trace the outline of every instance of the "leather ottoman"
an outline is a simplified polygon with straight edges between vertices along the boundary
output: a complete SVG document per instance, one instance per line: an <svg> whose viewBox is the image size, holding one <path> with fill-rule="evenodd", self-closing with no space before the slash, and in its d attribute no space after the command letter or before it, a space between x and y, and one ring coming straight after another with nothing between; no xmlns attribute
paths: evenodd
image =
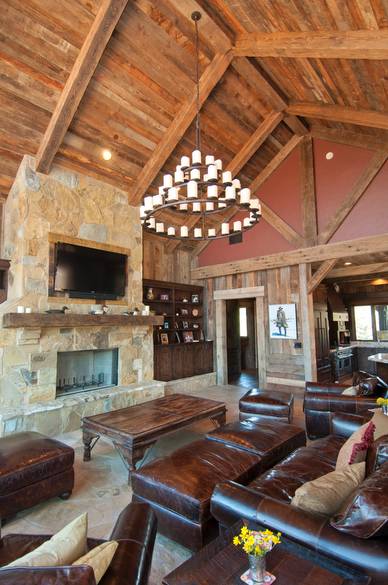
<svg viewBox="0 0 388 585"><path fill-rule="evenodd" d="M181 448L169 455L152 462L132 474L133 501L145 502L151 505L158 518L158 530L162 533L192 550L198 550L209 540L217 535L218 526L210 513L210 499L216 484L228 480L246 484L298 447L305 444L305 433L301 428L277 422L259 425L250 422L239 422L226 425L202 439Z"/></svg>
<svg viewBox="0 0 388 585"><path fill-rule="evenodd" d="M35 505L55 496L69 497L72 491L74 483L74 473L73 469L74 453L72 448L58 441L35 432L23 432L0 438L0 522L20 511Z"/></svg>
<svg viewBox="0 0 388 585"><path fill-rule="evenodd" d="M241 421L250 419L260 421L264 420L279 419L289 423L292 422L293 412L293 403L294 401L293 394L285 391L266 391L258 389L251 389L239 400L239 417Z"/></svg>

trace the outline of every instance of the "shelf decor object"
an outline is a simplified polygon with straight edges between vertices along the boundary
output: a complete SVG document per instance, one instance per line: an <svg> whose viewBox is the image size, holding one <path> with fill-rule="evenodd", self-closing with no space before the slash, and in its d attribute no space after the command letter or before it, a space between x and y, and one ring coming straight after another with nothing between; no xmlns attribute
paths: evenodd
<svg viewBox="0 0 388 585"><path fill-rule="evenodd" d="M261 206L258 198L251 197L250 188L242 187L239 179L233 177L231 171L223 170L222 160L208 154L204 157L201 148L199 81L199 47L198 22L201 17L201 12L193 12L191 17L195 24L196 44L196 146L190 157L182 155L179 166L177 165L174 173L164 175L162 184L155 195L146 195L140 208L140 216L144 231L166 238L194 241L209 240L223 238L252 229L261 218ZM225 212L233 208L238 215L237 220L229 222L225 217ZM193 222L193 216L200 218L199 222Z"/></svg>

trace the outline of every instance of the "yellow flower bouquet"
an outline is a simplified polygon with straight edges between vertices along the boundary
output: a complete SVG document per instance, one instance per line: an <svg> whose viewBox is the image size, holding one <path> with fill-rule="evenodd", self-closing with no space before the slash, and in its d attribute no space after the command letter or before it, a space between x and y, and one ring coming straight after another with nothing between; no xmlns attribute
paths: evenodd
<svg viewBox="0 0 388 585"><path fill-rule="evenodd" d="M244 552L251 556L262 557L272 550L273 547L281 542L280 538L281 534L280 531L276 534L270 530L256 531L250 530L244 525L241 529L240 534L234 537L233 542L234 546L240 546Z"/></svg>
<svg viewBox="0 0 388 585"><path fill-rule="evenodd" d="M385 415L388 415L388 398L384 398L381 397L377 398L376 403L379 406L381 406L382 410Z"/></svg>

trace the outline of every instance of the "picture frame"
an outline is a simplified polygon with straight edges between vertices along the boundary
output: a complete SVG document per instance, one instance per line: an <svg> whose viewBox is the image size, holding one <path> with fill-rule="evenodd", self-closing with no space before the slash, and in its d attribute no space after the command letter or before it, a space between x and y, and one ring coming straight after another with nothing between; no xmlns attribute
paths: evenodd
<svg viewBox="0 0 388 585"><path fill-rule="evenodd" d="M191 295L191 302L194 304L199 304L199 294L197 293L195 293Z"/></svg>
<svg viewBox="0 0 388 585"><path fill-rule="evenodd" d="M164 321L163 325L163 329L167 330L170 329L170 322L168 321Z"/></svg>
<svg viewBox="0 0 388 585"><path fill-rule="evenodd" d="M182 328L184 329L188 329L189 327L189 323L186 321L182 321Z"/></svg>
<svg viewBox="0 0 388 585"><path fill-rule="evenodd" d="M181 311L181 316L188 316L189 314L189 310L186 308L182 308Z"/></svg>
<svg viewBox="0 0 388 585"><path fill-rule="evenodd" d="M170 301L169 300L169 294L165 293L161 293L163 294L160 294L160 300L166 302Z"/></svg>
<svg viewBox="0 0 388 585"><path fill-rule="evenodd" d="M184 343L190 343L194 342L193 332L191 331L184 331L183 334L182 333Z"/></svg>
<svg viewBox="0 0 388 585"><path fill-rule="evenodd" d="M270 337L271 339L290 340L294 340L298 338L297 327L296 304L293 303L289 304L284 304L278 303L278 304L269 304L269 323Z"/></svg>
<svg viewBox="0 0 388 585"><path fill-rule="evenodd" d="M162 345L166 345L169 344L169 340L168 335L167 333L161 333L160 336L160 341Z"/></svg>

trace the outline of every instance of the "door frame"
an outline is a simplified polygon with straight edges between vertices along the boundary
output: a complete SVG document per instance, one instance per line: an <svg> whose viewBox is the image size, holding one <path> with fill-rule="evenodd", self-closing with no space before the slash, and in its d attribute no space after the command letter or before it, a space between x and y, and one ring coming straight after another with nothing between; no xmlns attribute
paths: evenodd
<svg viewBox="0 0 388 585"><path fill-rule="evenodd" d="M215 302L215 319L216 365L217 383L221 385L228 384L227 346L226 309L226 301L251 298L255 299L255 309L256 351L256 356L258 368L258 379L260 387L264 387L267 379L266 362L267 343L264 322L264 286L258 286L256 287L251 287L231 289L221 289L214 292L213 298Z"/></svg>

